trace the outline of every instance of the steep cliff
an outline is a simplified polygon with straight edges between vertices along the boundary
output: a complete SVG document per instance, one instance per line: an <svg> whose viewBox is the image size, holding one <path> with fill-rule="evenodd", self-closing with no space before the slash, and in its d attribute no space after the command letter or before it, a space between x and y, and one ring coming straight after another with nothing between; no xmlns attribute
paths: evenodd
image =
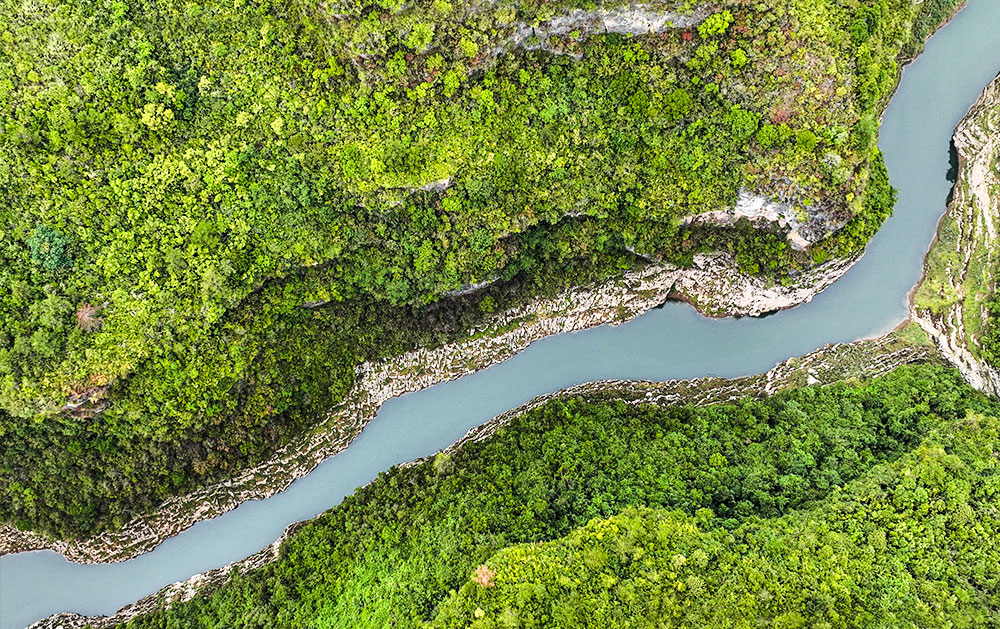
<svg viewBox="0 0 1000 629"><path fill-rule="evenodd" d="M1000 354L993 345L995 336L1000 336L1000 309L996 305L998 301L998 273L1000 266L1000 170L1000 78L990 84L957 129L954 138L959 164L953 198L939 226L937 236L927 256L922 280L914 293L912 302L913 318L930 334L944 354L958 367L974 387L1000 396Z"/></svg>

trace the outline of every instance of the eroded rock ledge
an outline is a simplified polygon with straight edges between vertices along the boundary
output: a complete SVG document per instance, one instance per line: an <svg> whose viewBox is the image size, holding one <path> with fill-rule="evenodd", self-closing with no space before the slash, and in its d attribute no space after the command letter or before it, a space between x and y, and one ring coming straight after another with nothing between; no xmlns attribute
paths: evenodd
<svg viewBox="0 0 1000 629"><path fill-rule="evenodd" d="M745 396L766 397L786 388L818 384L826 385L860 375L872 377L884 374L901 365L930 360L942 360L930 344L914 343L903 334L893 333L878 339L828 346L798 358L791 358L766 373L737 379L705 378L661 382L612 380L587 383L538 397L471 430L460 440L444 451L451 454L468 442L486 439L513 419L558 397L575 396L596 400L610 398L633 404L671 405L681 403L704 405L735 400ZM282 543L306 522L299 522L289 526L276 542L246 559L167 586L157 592L121 609L115 615L89 617L67 613L55 615L31 625L30 629L76 629L88 626L98 628L111 627L173 603L186 601L201 593L207 593L225 582L233 571L247 572L276 559ZM414 465L426 461L429 457L403 464Z"/></svg>
<svg viewBox="0 0 1000 629"><path fill-rule="evenodd" d="M8 526L0 527L0 555L36 549L53 549L75 562L90 563L126 560L148 551L199 521L221 515L248 500L265 498L281 491L330 456L344 449L389 399L472 373L508 358L545 336L609 323L615 325L631 319L674 298L684 299L709 316L746 315L755 316L805 303L845 273L858 258L828 262L798 277L793 285L770 285L764 278L742 275L727 254L698 255L688 269L665 264L651 265L603 284L570 290L554 298L536 300L495 316L480 329L470 330L469 340L432 349L420 349L395 358L358 365L356 384L345 400L304 436L278 451L270 460L243 472L237 477L167 501L150 517L134 520L119 531L105 533L80 541L52 540Z"/></svg>
<svg viewBox="0 0 1000 629"><path fill-rule="evenodd" d="M808 221L810 217L802 210L789 203L776 202L763 195L751 193L748 189L740 189L736 202L732 208L687 216L680 221L683 226L698 224L724 225L728 226L736 224L740 219L746 219L756 224L775 224L783 230L787 230L786 238L794 250L803 251L828 234L824 232L819 232L801 219L804 215ZM808 238L801 233L808 229L812 239Z"/></svg>
<svg viewBox="0 0 1000 629"><path fill-rule="evenodd" d="M592 10L575 9L563 15L556 16L535 26L519 23L509 42L529 49L536 48L543 48L545 40L554 36L564 36L577 31L583 34L615 33L637 35L660 34L676 28L683 29L694 27L703 21L708 14L708 10L703 5L699 10L688 13L671 12L645 5L637 5L630 7L620 7Z"/></svg>
<svg viewBox="0 0 1000 629"><path fill-rule="evenodd" d="M1000 370L989 365L979 354L979 335L989 318L984 303L997 288L997 271L1000 267L1000 173L996 170L1000 159L1000 76L993 81L957 128L954 138L959 160L959 170L952 201L938 226L938 232L925 261L923 276L911 299L912 318L931 336L943 354L958 368L974 388L1000 396Z"/></svg>

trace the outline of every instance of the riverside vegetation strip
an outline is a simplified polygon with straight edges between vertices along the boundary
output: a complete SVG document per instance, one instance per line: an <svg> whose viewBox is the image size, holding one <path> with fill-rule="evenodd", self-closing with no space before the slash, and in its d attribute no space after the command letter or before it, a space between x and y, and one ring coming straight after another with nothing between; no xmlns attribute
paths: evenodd
<svg viewBox="0 0 1000 629"><path fill-rule="evenodd" d="M0 182L4 194L0 310L1 517L20 526L68 537L118 527L170 497L260 461L312 424L352 388L355 364L460 337L478 314L548 289L619 273L643 255L685 265L700 251L726 250L744 273L770 273L776 281L829 257L844 258L860 249L891 209L892 196L874 142L879 113L896 80L896 58L916 53L923 39L958 3L885 1L846 6L830 1L655 3L643 10L669 16L654 34L633 37L586 27L539 41L514 36L537 25L543 34L562 12L596 9L567 2L490 6L437 2L401 6L159 2L139 10L125 4L7 3L0 14L2 105L4 109ZM815 245L796 251L777 227L698 225L680 229L681 218L728 208L742 191L774 198L797 210L785 221ZM498 277L498 286L454 304L432 303L442 295Z"/></svg>

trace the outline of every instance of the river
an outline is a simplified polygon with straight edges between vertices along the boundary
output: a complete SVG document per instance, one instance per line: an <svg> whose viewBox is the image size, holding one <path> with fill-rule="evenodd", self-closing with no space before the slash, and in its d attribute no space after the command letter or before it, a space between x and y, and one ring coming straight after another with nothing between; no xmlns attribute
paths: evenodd
<svg viewBox="0 0 1000 629"><path fill-rule="evenodd" d="M79 565L51 551L36 551L0 557L0 629L17 629L56 612L71 611L89 615L107 614L168 584L248 556L276 539L287 524L312 517L340 502L345 496L394 464L429 455L461 438L467 430L538 395L580 383L602 379L671 379L713 375L733 377L762 372L789 357L804 354L825 344L875 336L890 330L907 316L907 292L919 279L923 258L949 194L950 138L956 125L1000 67L1000 0L970 0L969 6L929 41L925 52L904 71L902 82L888 109L879 137L892 182L900 191L896 212L870 244L865 257L839 281L806 305L759 319L707 319L682 303L671 303L618 327L605 326L543 339L510 360L475 374L389 401L346 451L332 457L283 492L265 500L249 502L224 515L196 525L144 555L118 564Z"/></svg>

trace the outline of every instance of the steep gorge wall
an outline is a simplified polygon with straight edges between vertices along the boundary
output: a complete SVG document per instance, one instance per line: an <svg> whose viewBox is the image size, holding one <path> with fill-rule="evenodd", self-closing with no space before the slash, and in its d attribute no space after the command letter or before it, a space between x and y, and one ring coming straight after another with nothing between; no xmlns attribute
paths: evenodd
<svg viewBox="0 0 1000 629"><path fill-rule="evenodd" d="M103 533L81 541L52 540L31 532L22 532L8 525L0 528L0 555L36 549L52 549L76 562L89 563L126 560L150 550L199 521L221 515L248 500L261 500L287 488L296 479L305 475L325 459L343 450L389 399L461 377L507 359L545 336L607 324L618 325L661 305L671 297L682 298L711 316L744 315L755 316L807 302L839 278L859 258L825 263L788 286L771 284L762 278L741 274L728 254L697 255L691 268L680 268L667 264L654 264L599 285L569 290L552 299L538 299L493 317L480 329L470 331L470 339L433 349L419 349L394 358L359 365L355 385L350 394L307 435L278 451L273 458L234 477L166 502L153 514L132 521L119 531Z"/></svg>
<svg viewBox="0 0 1000 629"><path fill-rule="evenodd" d="M921 282L914 292L911 309L913 318L933 339L945 356L960 369L967 380L976 388L1000 396L1000 369L989 364L982 356L980 338L990 323L986 305L997 289L997 275L1000 268L1000 175L1000 76L988 86L956 131L953 142L958 153L959 167L953 198L939 225L937 236L928 253Z"/></svg>

